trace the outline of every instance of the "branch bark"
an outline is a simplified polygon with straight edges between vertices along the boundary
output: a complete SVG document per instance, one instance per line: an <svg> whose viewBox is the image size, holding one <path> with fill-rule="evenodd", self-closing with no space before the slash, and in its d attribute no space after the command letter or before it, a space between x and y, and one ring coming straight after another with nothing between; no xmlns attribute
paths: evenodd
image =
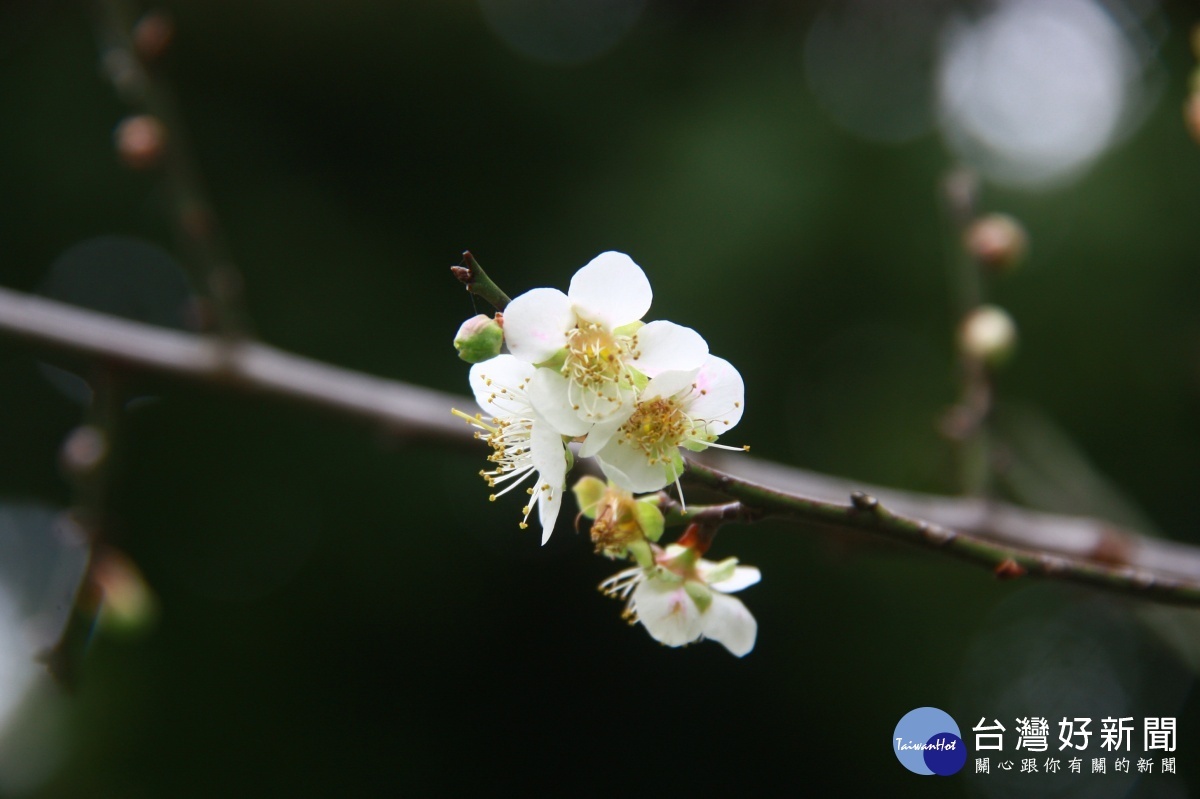
<svg viewBox="0 0 1200 799"><path fill-rule="evenodd" d="M1200 548L1144 536L1099 520L1044 513L984 500L920 494L853 482L740 455L714 455L690 466L689 475L742 502L751 511L797 518L835 528L861 530L937 548L995 569L1010 560L1024 571L1171 603L1200 605ZM252 341L206 337L137 323L0 288L0 332L35 345L98 360L111 367L167 375L186 381L279 398L375 424L402 435L465 444L473 439L471 429L449 415L450 407L474 408L471 399L321 363ZM855 492L873 497L879 510L866 515L845 501ZM721 475L705 463L730 471Z"/></svg>
<svg viewBox="0 0 1200 799"><path fill-rule="evenodd" d="M1001 579L1011 579L1028 574L1057 579L1164 603L1186 606L1200 606L1200 582L1127 565L1117 565L1051 554L1043 549L1028 549L1002 544L979 535L965 533L895 512L869 493L857 491L850 494L848 503L831 502L783 493L693 462L686 469L690 478L738 500L741 509L731 506L717 506L724 516L775 517L827 527L858 530L940 551L960 559L989 568Z"/></svg>

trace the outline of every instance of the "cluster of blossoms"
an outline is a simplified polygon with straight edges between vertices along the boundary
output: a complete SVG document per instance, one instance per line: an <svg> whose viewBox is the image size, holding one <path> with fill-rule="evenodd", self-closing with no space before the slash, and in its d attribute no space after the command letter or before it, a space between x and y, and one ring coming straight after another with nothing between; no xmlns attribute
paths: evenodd
<svg viewBox="0 0 1200 799"><path fill-rule="evenodd" d="M482 412L471 416L456 410L491 447L490 468L480 472L497 498L523 485L530 499L522 510L523 529L536 505L544 544L550 537L560 513L567 474L573 463L572 442L580 458L594 458L609 483L586 477L575 488L582 514L593 520L592 535L598 550L609 557L630 557L639 564L602 584L604 592L627 600L626 615L668 646L679 646L705 637L718 640L739 657L752 649L757 627L741 602L725 594L758 582L759 572L730 560L717 565L699 558L704 548L683 541L662 549L656 544L664 525L657 492L673 484L678 489L684 464L680 449L700 452L709 447L743 450L715 443L718 437L738 423L743 413L744 387L740 374L726 361L710 354L705 340L692 329L666 321L641 322L653 299L650 285L642 269L623 253L604 252L574 274L566 294L551 288L534 289L513 299L494 320L482 315L465 323L455 341L461 357L472 362L469 383Z"/></svg>

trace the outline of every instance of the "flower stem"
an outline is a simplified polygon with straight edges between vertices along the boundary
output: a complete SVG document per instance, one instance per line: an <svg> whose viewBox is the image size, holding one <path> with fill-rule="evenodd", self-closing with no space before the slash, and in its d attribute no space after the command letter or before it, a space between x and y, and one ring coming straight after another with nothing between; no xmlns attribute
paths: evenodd
<svg viewBox="0 0 1200 799"><path fill-rule="evenodd" d="M478 296L492 305L499 311L504 311L511 300L490 278L476 260L472 253L468 250L463 252L463 260L467 266L457 266L451 267L451 271L457 279L465 285L467 291Z"/></svg>

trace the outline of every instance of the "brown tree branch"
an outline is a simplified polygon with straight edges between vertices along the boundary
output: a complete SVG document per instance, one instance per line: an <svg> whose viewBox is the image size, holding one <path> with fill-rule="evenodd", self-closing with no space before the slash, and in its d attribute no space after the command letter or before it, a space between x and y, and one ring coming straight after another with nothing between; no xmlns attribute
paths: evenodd
<svg viewBox="0 0 1200 799"><path fill-rule="evenodd" d="M464 443L472 441L472 429L450 416L450 407L474 408L471 399L321 363L252 341L206 337L137 323L0 288L0 331L29 343L100 361L113 368L167 375L183 380L284 399L376 424L406 436ZM862 484L739 455L717 455L705 460L729 472L733 481L758 485L793 502L837 504L844 512L847 497L856 492L874 496L897 522L850 525L832 516L827 526L869 530L894 539L893 526L920 525L952 535L967 535L987 545L1007 547L1020 567L1051 578L1072 579L1077 575L1090 584L1167 602L1196 591L1187 604L1200 604L1200 548L1148 537L1098 520L1037 512L991 501L920 494ZM718 480L708 482L759 512L772 512L772 508L746 502ZM1045 569L1029 569L1022 557L1057 558ZM1171 598L1145 589L1148 583L1171 587ZM721 512L736 518L742 512L731 508Z"/></svg>
<svg viewBox="0 0 1200 799"><path fill-rule="evenodd" d="M1000 544L978 535L971 535L897 513L869 494L859 491L850 494L848 502L830 502L797 496L771 489L693 462L688 465L687 474L692 479L737 499L737 503L705 509L725 517L776 517L818 526L857 530L940 551L959 559L989 568L998 578L1009 579L1028 574L1061 580L1168 604L1200 607L1200 580L1162 575L1153 571L1049 554L1043 549L1027 549Z"/></svg>

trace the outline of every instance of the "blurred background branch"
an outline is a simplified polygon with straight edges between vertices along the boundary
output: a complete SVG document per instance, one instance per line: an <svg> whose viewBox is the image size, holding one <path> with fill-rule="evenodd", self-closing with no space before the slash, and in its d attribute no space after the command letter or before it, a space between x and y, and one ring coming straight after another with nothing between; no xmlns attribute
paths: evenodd
<svg viewBox="0 0 1200 799"><path fill-rule="evenodd" d="M230 255L217 216L213 211L172 88L157 70L175 35L173 18L164 10L152 10L139 17L134 3L123 0L94 0L97 36L102 67L118 97L135 111L117 124L114 135L116 150L124 165L138 171L161 170L166 191L166 204L185 265L204 299L196 321L202 329L214 329L227 336L236 336L246 331L249 324L243 301L243 280Z"/></svg>

